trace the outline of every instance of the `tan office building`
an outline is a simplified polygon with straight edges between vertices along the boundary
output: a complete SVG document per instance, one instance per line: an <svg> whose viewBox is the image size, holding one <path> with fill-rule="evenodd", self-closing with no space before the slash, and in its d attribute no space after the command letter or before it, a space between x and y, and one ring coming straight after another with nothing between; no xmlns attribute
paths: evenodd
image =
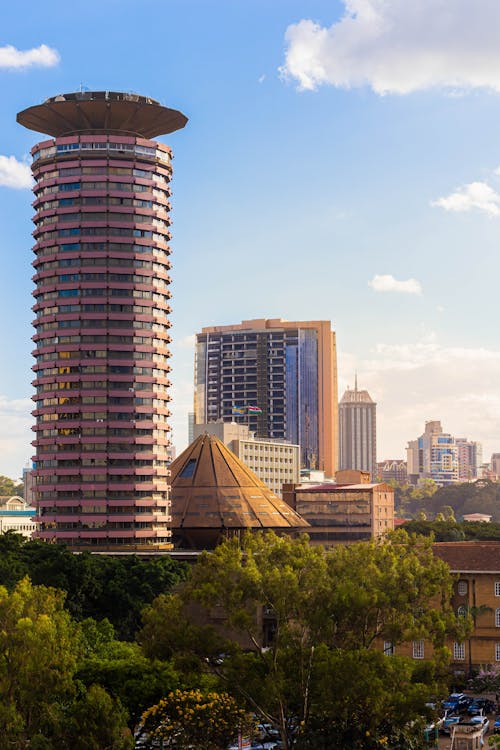
<svg viewBox="0 0 500 750"><path fill-rule="evenodd" d="M310 321L292 322L279 319L256 319L229 326L206 327L197 335L195 370L195 424L220 420L244 422L259 439L281 439L301 446L301 467L324 470L330 476L337 469L338 441L338 406L336 344L330 321Z"/></svg>

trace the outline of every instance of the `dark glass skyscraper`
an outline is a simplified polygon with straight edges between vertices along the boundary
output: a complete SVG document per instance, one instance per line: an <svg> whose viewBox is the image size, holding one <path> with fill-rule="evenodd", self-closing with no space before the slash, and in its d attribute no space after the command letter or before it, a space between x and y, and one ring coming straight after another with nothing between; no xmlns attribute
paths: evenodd
<svg viewBox="0 0 500 750"><path fill-rule="evenodd" d="M197 424L220 420L245 422L257 436L282 439L301 446L301 463L304 467L321 469L331 476L337 467L337 377L335 336L329 321L311 321L293 322L276 319L249 320L233 326L206 327L197 335L195 373L195 420Z"/></svg>
<svg viewBox="0 0 500 750"><path fill-rule="evenodd" d="M114 92L81 92L57 96L18 114L18 121L26 127L52 136L32 149L34 179L35 325L35 498L39 511L39 538L68 544L73 550L136 551L170 548L170 509L167 460L169 400L169 270L171 149L150 139L185 126L185 116L146 97Z"/></svg>

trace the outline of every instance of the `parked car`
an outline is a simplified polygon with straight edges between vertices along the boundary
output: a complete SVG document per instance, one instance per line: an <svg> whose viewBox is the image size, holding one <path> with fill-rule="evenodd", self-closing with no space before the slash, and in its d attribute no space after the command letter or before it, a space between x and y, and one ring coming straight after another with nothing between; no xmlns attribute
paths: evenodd
<svg viewBox="0 0 500 750"><path fill-rule="evenodd" d="M493 725L493 732L496 733L500 733L500 715L498 715L495 720L494 724Z"/></svg>
<svg viewBox="0 0 500 750"><path fill-rule="evenodd" d="M451 734L453 727L460 722L461 717L457 714L447 714L444 719L441 731L446 734Z"/></svg>
<svg viewBox="0 0 500 750"><path fill-rule="evenodd" d="M468 709L468 713L472 716L491 713L495 710L495 704L490 700L486 698L477 698L469 705Z"/></svg>
<svg viewBox="0 0 500 750"><path fill-rule="evenodd" d="M479 716L474 716L471 718L469 723L481 726L482 730L482 734L488 733L489 729L489 720L487 716L481 715Z"/></svg>
<svg viewBox="0 0 500 750"><path fill-rule="evenodd" d="M442 704L444 708L451 712L456 713L462 712L467 710L468 706L472 703L472 698L471 698L463 693L451 693L448 697Z"/></svg>

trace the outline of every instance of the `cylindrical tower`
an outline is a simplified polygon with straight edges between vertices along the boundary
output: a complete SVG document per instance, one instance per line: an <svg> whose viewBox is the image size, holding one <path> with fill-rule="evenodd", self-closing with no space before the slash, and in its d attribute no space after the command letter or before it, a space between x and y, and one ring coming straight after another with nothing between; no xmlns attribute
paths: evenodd
<svg viewBox="0 0 500 750"><path fill-rule="evenodd" d="M169 382L169 270L171 149L150 139L183 127L188 120L179 112L163 107L149 98L114 92L82 92L57 96L20 113L17 119L23 126L53 136L32 148L34 189L35 345L35 490L40 522L38 537L50 541L68 544L73 550L116 551L151 551L171 548L170 511L167 459Z"/></svg>

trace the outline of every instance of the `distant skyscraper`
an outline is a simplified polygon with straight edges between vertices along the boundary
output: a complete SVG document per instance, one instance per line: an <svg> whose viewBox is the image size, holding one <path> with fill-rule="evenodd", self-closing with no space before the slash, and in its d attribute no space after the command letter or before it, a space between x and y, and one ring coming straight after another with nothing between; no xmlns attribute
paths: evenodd
<svg viewBox="0 0 500 750"><path fill-rule="evenodd" d="M258 438L280 438L301 446L301 463L303 467L320 468L331 476L337 467L337 436L338 432L337 375L335 334L329 321L290 322L278 319L248 320L236 325L205 328L197 335L195 371L195 424L220 420L245 422Z"/></svg>
<svg viewBox="0 0 500 750"><path fill-rule="evenodd" d="M500 453L494 453L491 457L491 471L494 476L498 478L500 478Z"/></svg>
<svg viewBox="0 0 500 750"><path fill-rule="evenodd" d="M370 472L372 481L376 481L377 473L376 448L376 405L366 390L357 390L357 377L354 390L348 389L344 394L339 405L339 469L352 469Z"/></svg>
<svg viewBox="0 0 500 750"><path fill-rule="evenodd" d="M17 120L25 127L51 136L32 148L34 184L35 352L35 499L39 513L39 538L69 545L72 550L135 551L171 548L168 454L169 349L170 187L172 154L169 147L149 139L185 127L185 116L146 97L126 93L85 91L57 96L21 112Z"/></svg>
<svg viewBox="0 0 500 750"><path fill-rule="evenodd" d="M458 451L458 478L460 482L466 482L478 478L478 470L482 462L482 448L481 444L475 441L469 441L465 438L455 438Z"/></svg>
<svg viewBox="0 0 500 750"><path fill-rule="evenodd" d="M459 477L458 466L459 468L458 449L454 437L448 433L443 433L440 421L427 421L425 425L425 432L417 439L408 443L407 452L408 474L411 482L415 483L420 479L432 479L441 487L458 481Z"/></svg>
<svg viewBox="0 0 500 750"><path fill-rule="evenodd" d="M400 459L388 459L388 460L377 463L377 478L382 482L396 481L400 483L406 483L407 479L407 462Z"/></svg>

